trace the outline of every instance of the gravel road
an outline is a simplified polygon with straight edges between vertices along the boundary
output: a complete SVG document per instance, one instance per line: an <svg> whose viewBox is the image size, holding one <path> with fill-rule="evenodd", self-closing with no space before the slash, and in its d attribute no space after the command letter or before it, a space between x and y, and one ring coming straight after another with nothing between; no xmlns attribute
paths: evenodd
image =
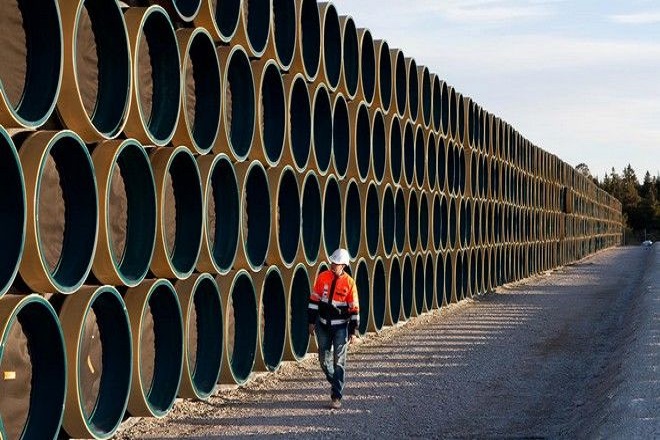
<svg viewBox="0 0 660 440"><path fill-rule="evenodd" d="M274 437L303 439L347 438L660 438L660 286L660 248L618 248L606 250L572 265L498 289L494 293L456 304L366 339L350 349L344 402L341 410L328 410L329 391L314 355L299 364L286 363L277 373L261 376L243 388L224 389L208 402L179 402L169 416L162 420L147 419L131 420L118 432L119 439L204 439Z"/></svg>

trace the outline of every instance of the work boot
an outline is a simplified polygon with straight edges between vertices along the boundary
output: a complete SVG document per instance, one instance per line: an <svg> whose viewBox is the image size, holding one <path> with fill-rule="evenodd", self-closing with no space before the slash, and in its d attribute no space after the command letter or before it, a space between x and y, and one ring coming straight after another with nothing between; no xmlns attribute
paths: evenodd
<svg viewBox="0 0 660 440"><path fill-rule="evenodd" d="M341 407L341 400L337 398L333 398L330 405L331 409L340 409Z"/></svg>

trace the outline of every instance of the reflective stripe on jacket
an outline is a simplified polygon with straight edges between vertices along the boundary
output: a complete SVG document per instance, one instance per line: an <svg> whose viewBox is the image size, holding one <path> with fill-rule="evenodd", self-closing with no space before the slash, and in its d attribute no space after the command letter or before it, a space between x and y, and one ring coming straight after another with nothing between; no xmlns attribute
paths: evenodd
<svg viewBox="0 0 660 440"><path fill-rule="evenodd" d="M322 324L334 326L348 325L349 334L354 334L359 324L359 300L357 288L355 282L352 277L345 272L337 278L332 271L326 270L318 275L309 298L308 313L308 321L311 325L316 322L317 316ZM332 291L333 285L334 281L334 295Z"/></svg>

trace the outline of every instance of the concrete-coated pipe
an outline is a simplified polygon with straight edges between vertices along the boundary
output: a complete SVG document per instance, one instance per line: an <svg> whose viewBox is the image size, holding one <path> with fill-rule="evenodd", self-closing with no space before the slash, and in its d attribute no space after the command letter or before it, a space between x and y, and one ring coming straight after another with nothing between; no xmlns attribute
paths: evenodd
<svg viewBox="0 0 660 440"><path fill-rule="evenodd" d="M180 397L205 400L213 394L220 375L223 349L223 309L221 295L215 279L208 273L196 274L185 280L176 281L175 287L181 306L183 317L184 341L184 354L182 379L178 394Z"/></svg>
<svg viewBox="0 0 660 440"><path fill-rule="evenodd" d="M407 228L406 224L407 218L406 200L404 191L401 187L397 187L395 193L394 212L395 216L394 223L394 232L396 248L396 252L400 255L404 252L407 232Z"/></svg>
<svg viewBox="0 0 660 440"><path fill-rule="evenodd" d="M435 191L437 187L437 161L436 157L437 153L437 144L436 137L433 131L429 130L426 139L425 155L427 180L426 181L426 187L431 191Z"/></svg>
<svg viewBox="0 0 660 440"><path fill-rule="evenodd" d="M359 80L359 68L360 58L358 37L357 30L354 20L351 16L340 16L340 24L342 40L342 80L340 84L340 89L348 99L355 99L358 90Z"/></svg>
<svg viewBox="0 0 660 440"><path fill-rule="evenodd" d="M417 66L417 77L419 88L419 109L422 117L421 121L426 129L432 126L432 98L433 100L432 91L432 81L428 67L424 66Z"/></svg>
<svg viewBox="0 0 660 440"><path fill-rule="evenodd" d="M342 42L339 18L336 8L331 2L318 2L321 28L321 74L316 79L319 83L324 83L332 93L337 89L341 78L342 58Z"/></svg>
<svg viewBox="0 0 660 440"><path fill-rule="evenodd" d="M350 123L349 119L348 106L346 101L342 94L337 93L334 99L332 117L332 151L333 149L332 158L334 173L340 178L345 177L348 170L348 166L350 155Z"/></svg>
<svg viewBox="0 0 660 440"><path fill-rule="evenodd" d="M413 316L415 291L414 288L414 270L412 256L416 254L407 253L403 257L403 261L401 267L401 291L402 297L401 318L403 321L407 321Z"/></svg>
<svg viewBox="0 0 660 440"><path fill-rule="evenodd" d="M238 28L242 0L202 0L202 4L197 16L194 18L194 25L203 27L210 32L216 42L224 43L228 43L236 33Z"/></svg>
<svg viewBox="0 0 660 440"><path fill-rule="evenodd" d="M258 313L257 296L253 279L247 270L242 269L231 274L215 277L221 292L224 309L224 325L222 367L220 382L226 384L245 384L250 379L255 362L258 343L259 324Z"/></svg>
<svg viewBox="0 0 660 440"><path fill-rule="evenodd" d="M0 254L0 297L8 290L15 280L23 253L26 230L26 194L24 177L19 157L13 142L6 131L0 125L0 188L4 188L0 196L0 204L4 214L0 219L0 240L3 244L3 248Z"/></svg>
<svg viewBox="0 0 660 440"><path fill-rule="evenodd" d="M300 183L301 193L301 234L304 256L308 265L312 265L316 263L320 252L320 247L322 235L322 205L321 188L317 174L313 170L309 170Z"/></svg>
<svg viewBox="0 0 660 440"><path fill-rule="evenodd" d="M405 182L408 188L414 184L415 176L415 132L414 127L410 120L406 120L405 127L403 131L403 148L402 152L403 156L403 167Z"/></svg>
<svg viewBox="0 0 660 440"><path fill-rule="evenodd" d="M267 269L254 274L254 284L259 296L258 323L258 349L259 353L256 358L254 367L255 371L278 371L283 357L286 338L287 315L286 294L283 278L279 268L273 265Z"/></svg>
<svg viewBox="0 0 660 440"><path fill-rule="evenodd" d="M415 173L415 184L418 189L420 189L425 185L426 165L426 138L423 127L417 124L415 132L414 162Z"/></svg>
<svg viewBox="0 0 660 440"><path fill-rule="evenodd" d="M361 28L357 30L358 41L358 45L360 53L360 64L359 69L360 73L359 90L362 98L366 103L371 105L373 103L376 89L376 57L373 37L369 29Z"/></svg>
<svg viewBox="0 0 660 440"><path fill-rule="evenodd" d="M396 221L395 216L395 204L393 186L388 182L380 193L380 213L380 229L382 232L382 250L385 257L390 257L394 250L395 232L395 225Z"/></svg>
<svg viewBox="0 0 660 440"><path fill-rule="evenodd" d="M353 101L349 106L349 118L351 122L351 126L350 149L353 153L349 163L348 177L359 179L360 183L365 183L369 177L372 159L371 148L371 125L369 111L365 103Z"/></svg>
<svg viewBox="0 0 660 440"><path fill-rule="evenodd" d="M241 192L240 197L240 247L235 264L238 268L248 267L253 271L258 271L265 264L270 242L271 226L271 211L272 201L270 195L270 186L268 176L262 164L256 161L239 163L235 167Z"/></svg>
<svg viewBox="0 0 660 440"><path fill-rule="evenodd" d="M137 287L128 289L124 296L132 330L133 364L131 385L127 410L132 416L163 417L172 409L179 389L183 370L184 350L184 332L181 307L174 287L167 279L146 280Z"/></svg>
<svg viewBox="0 0 660 440"><path fill-rule="evenodd" d="M380 109L376 109L373 113L373 118L371 122L371 167L375 181L379 184L383 181L385 174L387 150L386 147L386 130L384 117L382 112Z"/></svg>
<svg viewBox="0 0 660 440"><path fill-rule="evenodd" d="M271 0L243 0L241 3L241 12L239 15L239 26L231 42L232 45L239 44L246 48L251 57L258 58L262 57L267 47L271 33L272 17L272 4Z"/></svg>
<svg viewBox="0 0 660 440"><path fill-rule="evenodd" d="M387 275L386 305L385 324L388 325L396 325L400 319L402 307L402 284L401 267L398 256L393 256L390 260Z"/></svg>
<svg viewBox="0 0 660 440"><path fill-rule="evenodd" d="M407 228L408 246L411 252L416 252L419 244L419 227L420 223L419 214L419 206L418 193L414 190L410 190L408 194L406 220Z"/></svg>
<svg viewBox="0 0 660 440"><path fill-rule="evenodd" d="M419 242L421 251L426 252L429 248L429 230L430 218L428 194L426 191L420 191L419 194Z"/></svg>
<svg viewBox="0 0 660 440"><path fill-rule="evenodd" d="M157 211L155 182L150 161L145 150L137 141L130 139L125 141L115 140L101 142L94 149L92 156L98 187L99 218L98 243L92 266L92 270L96 279L105 284L135 286L139 284L147 274L155 247Z"/></svg>
<svg viewBox="0 0 660 440"><path fill-rule="evenodd" d="M387 305L387 278L382 257L378 256L372 265L371 280L369 288L370 317L368 323L367 330L371 331L380 332L385 323ZM365 295L365 291L358 294Z"/></svg>
<svg viewBox="0 0 660 440"><path fill-rule="evenodd" d="M332 135L333 131L332 110L332 106L328 89L324 83L320 83L316 86L311 86L310 94L313 94L312 105L312 147L316 164L316 170L321 175L325 175L330 167L332 152Z"/></svg>
<svg viewBox="0 0 660 440"><path fill-rule="evenodd" d="M426 285L425 280L425 261L422 253L416 253L414 259L413 266L413 301L412 316L420 316L425 310L426 294L425 289Z"/></svg>
<svg viewBox="0 0 660 440"><path fill-rule="evenodd" d="M342 199L344 204L343 211L343 221L342 225L343 229L342 234L346 248L349 252L351 258L357 258L360 249L362 237L362 211L363 207L358 181L351 179L346 186Z"/></svg>
<svg viewBox="0 0 660 440"><path fill-rule="evenodd" d="M68 1L59 3L64 33L64 57L62 83L57 105L58 113L65 126L73 130L87 142L113 138L120 134L124 126L129 105L131 82L131 61L128 43L128 36L123 14L117 2Z"/></svg>
<svg viewBox="0 0 660 440"><path fill-rule="evenodd" d="M202 246L203 214L204 204L200 171L193 155L185 146L173 148L159 148L152 152L150 157L156 184L156 195L158 211L158 220L156 224L156 243L150 268L155 277L184 279L190 276L195 268Z"/></svg>
<svg viewBox="0 0 660 440"><path fill-rule="evenodd" d="M0 75L0 124L6 127L22 127L34 129L44 124L54 111L60 90L63 68L63 36L58 2L54 0L39 2L24 0L18 0L3 5L3 33L8 41L2 45Z"/></svg>
<svg viewBox="0 0 660 440"><path fill-rule="evenodd" d="M388 43L384 40L374 40L374 51L376 59L376 74L374 98L372 103L372 107L381 108L385 113L389 112L391 106L393 85L392 82L392 62Z"/></svg>
<svg viewBox="0 0 660 440"><path fill-rule="evenodd" d="M307 168L310 155L312 135L312 121L311 100L305 78L302 74L295 74L291 73L284 76L284 83L286 95L287 111L287 127L286 142L288 147L284 154L283 163L295 166L297 172L302 172Z"/></svg>
<svg viewBox="0 0 660 440"><path fill-rule="evenodd" d="M129 8L124 15L128 32L131 57L133 65L130 109L124 129L126 136L135 138L142 143L163 146L171 141L180 116L181 78L180 68L181 60L173 25L164 9L158 6L151 6L147 8Z"/></svg>
<svg viewBox="0 0 660 440"><path fill-rule="evenodd" d="M298 252L301 230L301 214L300 191L295 170L290 166L286 166L282 169L272 167L267 171L269 177L271 194L271 200L276 206L272 211L270 247L267 259L269 264L282 265L289 268L295 262Z"/></svg>
<svg viewBox="0 0 660 440"><path fill-rule="evenodd" d="M299 361L305 358L309 345L309 338L307 318L307 312L309 297L312 287L305 264L299 263L292 269L285 272L284 283L287 288L287 332L288 336L284 356L286 360L294 360Z"/></svg>
<svg viewBox="0 0 660 440"><path fill-rule="evenodd" d="M31 201L27 205L27 221L24 252L20 266L21 279L35 292L44 293L52 292L72 293L80 287L90 272L96 248L98 227L98 209L97 188L92 159L84 143L75 133L66 130L60 132L40 131L28 136L20 147L19 155L25 179L26 198Z"/></svg>
<svg viewBox="0 0 660 440"><path fill-rule="evenodd" d="M397 185L401 182L402 166L403 144L403 136L401 126L401 120L398 115L392 115L389 120L389 130L387 150L388 152L389 176L393 184Z"/></svg>
<svg viewBox="0 0 660 440"><path fill-rule="evenodd" d="M320 69L321 53L321 30L320 17L318 7L316 0L297 0L297 26L296 54L292 65L289 71L303 74L307 81L312 82L316 79Z"/></svg>
<svg viewBox="0 0 660 440"><path fill-rule="evenodd" d="M342 211L341 189L335 176L329 175L326 180L323 192L322 215L323 243L325 251L325 255L326 259L340 246L341 242L342 220L343 220Z"/></svg>
<svg viewBox="0 0 660 440"><path fill-rule="evenodd" d="M67 363L64 340L57 314L51 305L39 295L6 295L0 299L0 370L3 374L3 379L0 383L0 417L4 422L4 434L6 439L31 439L56 438L62 422L67 385Z"/></svg>
<svg viewBox="0 0 660 440"><path fill-rule="evenodd" d="M214 155L198 156L197 161L202 181L203 197L203 226L202 245L196 267L198 271L223 274L228 272L233 267L237 253L239 233L241 200L236 173L234 167L229 157L223 154Z"/></svg>
<svg viewBox="0 0 660 440"><path fill-rule="evenodd" d="M420 123L423 121L418 121L420 101L419 84L416 60L410 56L405 59L405 65L407 81L408 107L407 114L413 122Z"/></svg>
<svg viewBox="0 0 660 440"><path fill-rule="evenodd" d="M66 343L67 371L67 390L63 426L67 434L73 438L84 438L107 439L113 436L122 420L128 401L132 369L132 352L131 329L124 301L115 288L111 286L84 287L75 294L66 297L59 311L59 318Z"/></svg>
<svg viewBox="0 0 660 440"><path fill-rule="evenodd" d="M390 51L391 62L393 71L392 88L392 99L394 107L394 111L401 117L408 116L407 111L407 107L408 89L406 64L402 50L391 48Z"/></svg>
<svg viewBox="0 0 660 440"><path fill-rule="evenodd" d="M182 60L181 69L181 80L180 117L172 141L173 145L184 145L189 147L193 153L204 154L208 153L215 144L219 133L222 103L220 66L212 37L203 27L194 29L180 29L176 31L177 39Z"/></svg>
<svg viewBox="0 0 660 440"><path fill-rule="evenodd" d="M363 227L365 239L363 243L370 258L375 258L379 252L380 234L381 230L380 219L379 192L378 186L375 182L370 181L366 188L362 187L361 198L364 204L361 210L357 211L347 212L346 215L357 215L359 212L363 219Z"/></svg>
<svg viewBox="0 0 660 440"><path fill-rule="evenodd" d="M297 36L298 31L296 9L297 0L272 0L272 9L273 21L270 27L271 30L270 43L263 55L261 59L272 59L276 61L282 71L288 71L293 61L295 53Z"/></svg>
<svg viewBox="0 0 660 440"><path fill-rule="evenodd" d="M214 153L230 153L238 161L243 161L247 159L253 143L256 122L256 98L253 74L248 55L243 47L239 45L220 46L217 51L223 77L221 91L223 105L222 120L220 127L220 133L213 148Z"/></svg>
<svg viewBox="0 0 660 440"><path fill-rule="evenodd" d="M358 329L359 335L365 335L370 325L371 310L370 303L371 271L366 259L361 257L354 265L353 275L358 294L359 302L359 315L360 320Z"/></svg>

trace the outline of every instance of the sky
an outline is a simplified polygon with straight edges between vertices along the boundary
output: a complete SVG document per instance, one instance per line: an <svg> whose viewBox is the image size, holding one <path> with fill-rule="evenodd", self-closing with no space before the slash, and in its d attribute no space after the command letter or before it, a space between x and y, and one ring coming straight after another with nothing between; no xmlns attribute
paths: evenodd
<svg viewBox="0 0 660 440"><path fill-rule="evenodd" d="M660 1L655 0L370 0L333 0L339 15L352 15L358 27L368 27L375 39L385 39L390 46L402 49L405 55L414 57L418 65L425 65L463 94L469 96L487 110L507 121L529 140L573 166L584 162L600 179L614 167L619 174L630 163L641 183L647 170L654 176L660 175Z"/></svg>

